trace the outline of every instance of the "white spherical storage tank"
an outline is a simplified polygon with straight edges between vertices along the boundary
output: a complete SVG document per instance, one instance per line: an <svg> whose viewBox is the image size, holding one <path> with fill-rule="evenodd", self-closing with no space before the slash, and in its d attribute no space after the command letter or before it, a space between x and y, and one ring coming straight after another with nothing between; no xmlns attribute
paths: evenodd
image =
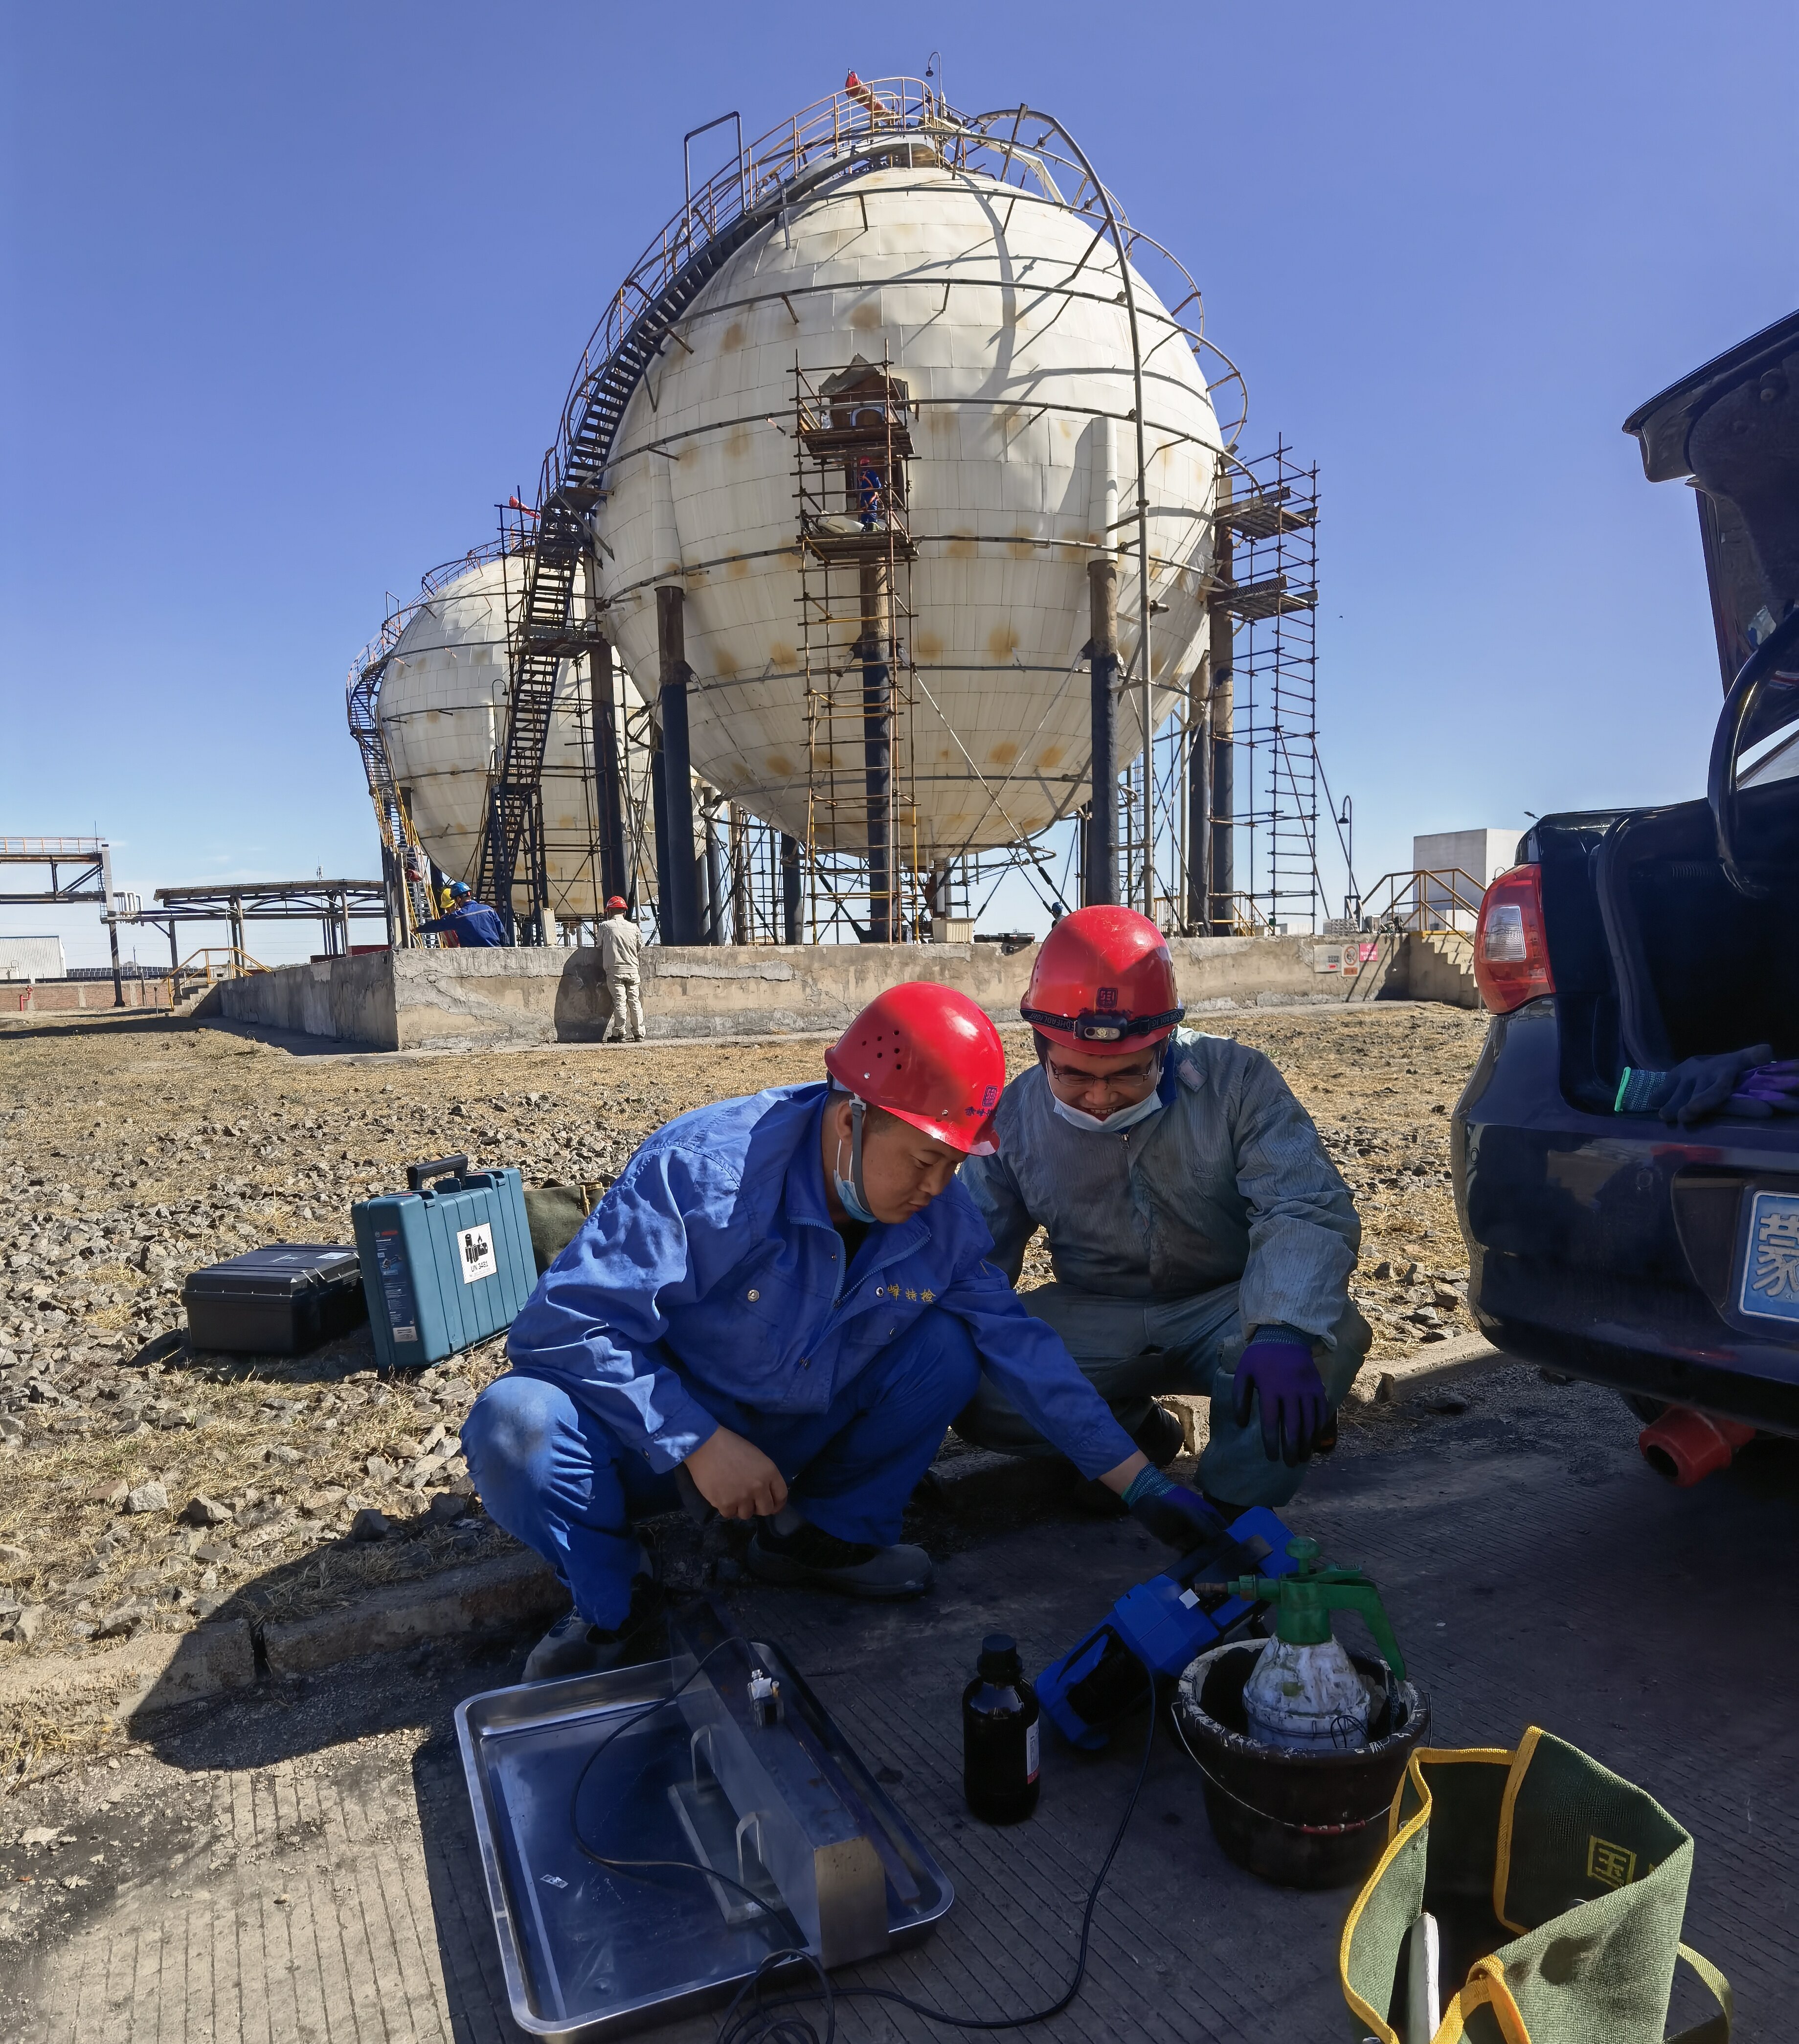
<svg viewBox="0 0 1799 2044"><path fill-rule="evenodd" d="M1117 559L1120 665L1130 673L1138 642L1137 426L1132 337L1118 256L1102 221L1053 196L942 160L930 144L911 142L856 175L795 202L728 259L689 306L632 393L612 444L595 519L608 632L647 699L656 696L658 584L682 588L693 771L784 832L830 848L818 790L835 777L835 815L852 808L865 766L860 743L821 743L812 698L845 668L859 620L804 601L800 543L807 451L795 436L801 401L848 371L890 378L904 398L903 519L911 553L892 590L906 677L894 706L893 772L905 785L902 859L919 867L1016 841L1073 813L1087 797L1090 753L1089 563L1101 552ZM1144 402L1153 674L1159 719L1189 679L1203 648L1222 433L1187 335L1133 267ZM1141 699L1133 689L1118 701L1118 763L1141 750ZM834 522L853 533L861 509L847 486Z"/></svg>
<svg viewBox="0 0 1799 2044"><path fill-rule="evenodd" d="M504 730L508 690L508 590L516 597L523 567L517 556L504 554L476 563L460 574L434 574L387 659L376 712L393 774L424 849L449 877L474 883L496 753ZM593 918L602 912L596 897L591 708L585 663L568 660L560 670L541 780L550 901L558 916L569 920Z"/></svg>

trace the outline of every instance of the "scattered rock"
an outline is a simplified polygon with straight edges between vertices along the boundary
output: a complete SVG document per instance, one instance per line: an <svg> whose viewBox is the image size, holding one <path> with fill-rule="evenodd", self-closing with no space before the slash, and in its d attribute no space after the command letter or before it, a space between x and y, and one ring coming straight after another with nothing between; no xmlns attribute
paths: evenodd
<svg viewBox="0 0 1799 2044"><path fill-rule="evenodd" d="M366 1473L373 1481L386 1485L394 1482L398 1473L394 1466L381 1456L373 1455L367 1458L365 1466Z"/></svg>
<svg viewBox="0 0 1799 2044"><path fill-rule="evenodd" d="M114 1506L126 1504L129 1488L123 1481L98 1485L86 1494L86 1502L109 1506Z"/></svg>
<svg viewBox="0 0 1799 2044"><path fill-rule="evenodd" d="M124 1498L125 1510L128 1513L137 1514L168 1511L169 1500L165 1485L160 1480L152 1479L126 1493Z"/></svg>
<svg viewBox="0 0 1799 2044"><path fill-rule="evenodd" d="M0 1633L0 1637L16 1643L29 1643L36 1639L41 1630L44 1619L44 1607L40 1605L22 1606Z"/></svg>
<svg viewBox="0 0 1799 2044"><path fill-rule="evenodd" d="M428 1514L430 1519L435 1523L451 1523L465 1517L469 1509L470 1500L452 1491L444 1491L435 1495L431 1500Z"/></svg>
<svg viewBox="0 0 1799 2044"><path fill-rule="evenodd" d="M61 1842L62 1835L57 1827L34 1827L27 1829L21 1834L19 1842L29 1851L40 1849L55 1850Z"/></svg>
<svg viewBox="0 0 1799 2044"><path fill-rule="evenodd" d="M190 1525L203 1527L216 1527L230 1522L233 1516L229 1508L203 1494L197 1494L184 1506L181 1516Z"/></svg>
<svg viewBox="0 0 1799 2044"><path fill-rule="evenodd" d="M102 1616L94 1635L102 1639L128 1637L154 1615L154 1604L135 1600Z"/></svg>
<svg viewBox="0 0 1799 2044"><path fill-rule="evenodd" d="M216 1540L200 1544L194 1550L195 1558L209 1564L215 1564L230 1560L233 1550L229 1541Z"/></svg>
<svg viewBox="0 0 1799 2044"><path fill-rule="evenodd" d="M0 1543L0 1565L11 1566L24 1563L29 1558L26 1549L9 1543Z"/></svg>
<svg viewBox="0 0 1799 2044"><path fill-rule="evenodd" d="M383 1512L375 1508L363 1508L355 1513L350 1528L349 1538L354 1541L367 1542L378 1540L387 1536L393 1531L392 1523Z"/></svg>

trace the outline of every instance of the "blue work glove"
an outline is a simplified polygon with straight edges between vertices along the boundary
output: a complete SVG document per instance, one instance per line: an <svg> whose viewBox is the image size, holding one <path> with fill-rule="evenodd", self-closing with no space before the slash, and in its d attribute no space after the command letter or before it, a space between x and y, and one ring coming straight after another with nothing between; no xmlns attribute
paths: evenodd
<svg viewBox="0 0 1799 2044"><path fill-rule="evenodd" d="M1239 1427L1249 1424L1252 1398L1259 1405L1264 1456L1294 1467L1310 1456L1329 1418L1327 1395L1308 1342L1296 1335L1269 1335L1259 1332L1244 1350L1233 1377L1233 1415Z"/></svg>
<svg viewBox="0 0 1799 2044"><path fill-rule="evenodd" d="M1776 1111L1789 1111L1764 1097L1759 1101L1743 1089L1766 1073L1770 1093L1786 1068L1773 1063L1772 1046L1761 1043L1733 1053L1689 1058L1667 1071L1624 1068L1613 1104L1616 1112L1658 1112L1667 1124L1691 1125L1722 1112L1744 1112L1756 1119ZM1751 1104L1739 1107L1739 1093Z"/></svg>
<svg viewBox="0 0 1799 2044"><path fill-rule="evenodd" d="M1130 1514L1158 1539L1183 1554L1218 1539L1226 1531L1225 1521L1201 1496L1174 1482L1153 1465L1148 1465L1135 1477L1122 1496Z"/></svg>

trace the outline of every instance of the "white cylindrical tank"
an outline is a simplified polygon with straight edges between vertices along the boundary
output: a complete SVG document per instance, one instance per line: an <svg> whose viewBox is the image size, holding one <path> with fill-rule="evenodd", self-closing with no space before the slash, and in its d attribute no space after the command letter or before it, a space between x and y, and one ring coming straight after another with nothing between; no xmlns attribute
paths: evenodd
<svg viewBox="0 0 1799 2044"><path fill-rule="evenodd" d="M698 296L631 397L616 440L596 521L609 625L626 663L651 696L658 670L655 586L676 581L684 588L692 767L703 778L786 832L807 835L808 768L795 430L796 363L813 386L861 359L900 379L914 403L907 519L915 546L907 638L916 677L908 728L895 731L895 773L913 785L918 863L1013 841L1069 813L1085 797L1089 751L1089 563L1101 547L1118 549L1119 640L1125 672L1137 649L1136 444L1130 336L1116 254L1089 218L1036 193L940 165L921 148L909 166L876 169L795 207L728 260ZM1145 379L1153 676L1162 691L1189 679L1203 646L1221 432L1188 341L1133 268ZM1117 747L1121 764L1141 749L1140 698L1133 689L1120 701ZM836 763L853 780L860 754Z"/></svg>
<svg viewBox="0 0 1799 2044"><path fill-rule="evenodd" d="M507 591L516 600L525 565L518 556L504 555L475 565L426 596L397 640L382 678L377 712L397 784L405 795L420 842L450 877L475 883L492 768L504 735L508 692ZM551 909L564 921L592 918L601 912L593 844L592 719L585 663L566 662L559 671L543 775L543 802Z"/></svg>

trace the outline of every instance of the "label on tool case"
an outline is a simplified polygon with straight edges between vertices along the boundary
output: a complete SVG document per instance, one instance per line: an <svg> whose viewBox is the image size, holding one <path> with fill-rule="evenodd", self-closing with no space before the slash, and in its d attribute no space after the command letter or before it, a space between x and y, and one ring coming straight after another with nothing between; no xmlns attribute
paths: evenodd
<svg viewBox="0 0 1799 2044"><path fill-rule="evenodd" d="M493 1241L491 1224L483 1224L459 1231L457 1237L461 1254L462 1282L466 1285L497 1274L498 1266Z"/></svg>
<svg viewBox="0 0 1799 2044"><path fill-rule="evenodd" d="M1036 1781L1038 1778L1040 1763L1040 1723L1034 1720L1026 1728L1026 1783Z"/></svg>
<svg viewBox="0 0 1799 2044"><path fill-rule="evenodd" d="M397 1229L376 1232L377 1260L391 1335L395 1343L416 1343L419 1340L413 1293L402 1252Z"/></svg>

